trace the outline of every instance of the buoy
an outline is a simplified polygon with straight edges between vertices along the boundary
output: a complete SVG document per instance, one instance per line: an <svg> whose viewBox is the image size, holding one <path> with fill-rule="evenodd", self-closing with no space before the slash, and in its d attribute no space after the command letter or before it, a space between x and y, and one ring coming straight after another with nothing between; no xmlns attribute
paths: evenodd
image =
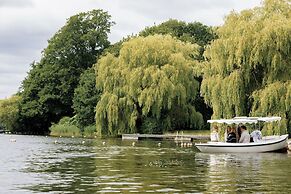
<svg viewBox="0 0 291 194"><path fill-rule="evenodd" d="M160 141L158 144L159 148L161 145Z"/></svg>
<svg viewBox="0 0 291 194"><path fill-rule="evenodd" d="M132 146L134 147L135 146L135 142L132 142Z"/></svg>
<svg viewBox="0 0 291 194"><path fill-rule="evenodd" d="M62 138L62 136L59 137Z"/></svg>
<svg viewBox="0 0 291 194"><path fill-rule="evenodd" d="M105 145L105 142L102 142L103 145Z"/></svg>
<svg viewBox="0 0 291 194"><path fill-rule="evenodd" d="M56 145L58 143L56 139L54 142Z"/></svg>
<svg viewBox="0 0 291 194"><path fill-rule="evenodd" d="M74 136L70 136L73 138L74 138Z"/></svg>
<svg viewBox="0 0 291 194"><path fill-rule="evenodd" d="M84 142L86 141L82 141L82 144L86 143Z"/></svg>
<svg viewBox="0 0 291 194"><path fill-rule="evenodd" d="M16 139L10 139L10 142L16 142Z"/></svg>

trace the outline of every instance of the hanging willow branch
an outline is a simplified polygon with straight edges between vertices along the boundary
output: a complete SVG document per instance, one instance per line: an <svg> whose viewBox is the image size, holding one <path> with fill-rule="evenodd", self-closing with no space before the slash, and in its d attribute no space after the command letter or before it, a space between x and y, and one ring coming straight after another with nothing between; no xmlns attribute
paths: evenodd
<svg viewBox="0 0 291 194"><path fill-rule="evenodd" d="M265 0L261 7L243 11L239 13L233 12L226 17L225 24L218 29L219 38L213 42L206 51L205 56L208 60L204 68L204 78L201 88L201 93L204 97L206 102L213 107L213 118L230 117L242 115L248 115L252 109L252 115L261 114L278 114L283 116L289 123L291 115L290 110L286 107L290 107L290 97L289 86L291 75L291 0ZM273 90L279 93L272 93ZM291 130L290 124L289 129Z"/></svg>
<svg viewBox="0 0 291 194"><path fill-rule="evenodd" d="M156 35L152 36L135 38L123 44L118 57L109 54L99 60L96 71L97 72L96 87L104 92L96 108L96 124L99 135L115 135L123 133L133 133L138 132L139 128L143 123L145 118L150 118L162 123L164 128L172 129L177 122L183 126L195 128L201 128L203 122L202 115L196 111L195 107L191 104L198 95L199 83L195 78L194 68L197 63L192 57L198 54L198 46L176 40L170 36ZM174 111L181 111L180 115L171 113Z"/></svg>

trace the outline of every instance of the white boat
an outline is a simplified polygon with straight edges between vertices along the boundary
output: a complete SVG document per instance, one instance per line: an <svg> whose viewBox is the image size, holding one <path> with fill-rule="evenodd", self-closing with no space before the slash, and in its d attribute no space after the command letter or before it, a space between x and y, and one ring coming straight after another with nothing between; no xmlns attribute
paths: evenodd
<svg viewBox="0 0 291 194"><path fill-rule="evenodd" d="M287 150L288 142L288 134L284 134L286 135L274 136L266 136L262 138L259 142L241 143L214 142L200 143L196 143L195 146L202 152L209 152L213 153L218 152L271 152L276 151ZM258 123L258 121L269 122L277 121L281 120L281 117L236 117L232 119L208 120L209 123L215 123L238 124L243 124L247 123L252 124Z"/></svg>

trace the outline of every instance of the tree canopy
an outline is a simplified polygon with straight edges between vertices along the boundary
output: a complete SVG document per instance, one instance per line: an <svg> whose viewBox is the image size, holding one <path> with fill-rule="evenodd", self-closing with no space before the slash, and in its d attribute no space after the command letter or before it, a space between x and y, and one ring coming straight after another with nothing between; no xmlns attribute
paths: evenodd
<svg viewBox="0 0 291 194"><path fill-rule="evenodd" d="M290 99L291 51L291 7L290 0L265 0L261 7L243 11L239 13L233 12L226 17L225 24L218 29L218 39L212 42L206 51L205 55L207 60L204 70L204 77L202 84L201 92L208 104L212 106L214 111L213 118L228 118L240 115L251 115L255 116L276 115L281 116L288 120L282 121L286 123L290 122Z"/></svg>
<svg viewBox="0 0 291 194"><path fill-rule="evenodd" d="M193 128L199 129L203 122L202 116L191 103L195 100L199 87L199 83L195 78L194 66L198 63L192 58L198 55L198 46L188 43L184 43L175 39L170 36L155 35L153 36L135 38L123 44L118 57L108 54L100 59L96 67L96 85L98 89L103 91L101 98L96 107L96 123L98 135L115 135L123 133L130 133L139 132L144 121L155 120L162 124L161 130L175 129L176 127Z"/></svg>
<svg viewBox="0 0 291 194"><path fill-rule="evenodd" d="M78 124L81 128L83 128L90 125L95 125L95 109L96 105L100 98L101 92L96 89L96 77L95 72L93 67L87 70L81 75L79 84L77 88L75 90L73 101L73 105L75 116L75 118Z"/></svg>
<svg viewBox="0 0 291 194"><path fill-rule="evenodd" d="M113 23L110 15L102 10L93 10L88 12L75 15L69 18L66 23L48 42L47 48L43 51L43 55L39 63L32 63L32 68L28 74L27 78L22 83L22 95L20 115L20 120L24 130L34 131L36 133L43 133L47 131L52 122L57 122L62 116L73 116L72 101L74 94L74 90L78 84L80 75L88 68L92 66L105 48L109 47L108 34Z"/></svg>
<svg viewBox="0 0 291 194"><path fill-rule="evenodd" d="M209 44L216 36L214 32L211 27L205 25L199 22L195 22L187 23L182 21L174 20L176 19L171 19L167 21L155 26L145 28L144 30L139 33L139 35L144 36L152 35L156 34L160 34L164 35L168 34L174 37L176 37L180 40L184 42L188 42L202 46Z"/></svg>
<svg viewBox="0 0 291 194"><path fill-rule="evenodd" d="M188 42L194 44L199 44L199 55L194 57L201 62L205 60L203 56L205 49L211 42L217 38L216 32L213 27L207 26L199 22L193 22L187 23L183 21L179 21L174 19L171 19L158 25L150 26L152 27L147 27L138 34L141 36L147 36L157 34L167 35L167 34L172 36L184 42ZM210 119L210 118L213 113L211 107L207 106L204 101L203 97L199 93L193 104L201 114L202 113L205 123L205 127L208 127L206 120ZM201 75L203 63L201 63L195 66L195 74L199 75L198 80L201 85L202 77L202 73Z"/></svg>
<svg viewBox="0 0 291 194"><path fill-rule="evenodd" d="M193 22L187 23L182 21L174 20L176 19L171 19L165 22L164 22L159 25L153 25L155 26L145 28L145 29L138 34L141 36L145 36L157 34L167 35L167 34L177 38L178 39L184 42L189 42L193 44L197 44L201 47L199 47L199 52L200 54L198 59L203 61L203 57L204 47L217 37L212 27L207 26L199 22Z"/></svg>
<svg viewBox="0 0 291 194"><path fill-rule="evenodd" d="M6 130L10 131L14 131L18 129L19 128L18 124L19 114L19 102L21 98L20 96L13 96L9 98L8 99L0 100L0 126L1 126Z"/></svg>

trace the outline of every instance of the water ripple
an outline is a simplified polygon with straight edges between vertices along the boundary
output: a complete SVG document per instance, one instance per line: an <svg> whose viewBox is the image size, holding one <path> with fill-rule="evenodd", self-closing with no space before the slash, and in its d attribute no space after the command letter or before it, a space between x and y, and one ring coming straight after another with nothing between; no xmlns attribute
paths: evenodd
<svg viewBox="0 0 291 194"><path fill-rule="evenodd" d="M0 147L5 148L0 151L0 193L40 193L44 192L59 193L127 193L131 192L144 193L188 193L222 193L226 192L233 193L248 192L263 193L291 193L291 187L289 183L291 173L291 157L287 154L268 153L264 154L213 154L197 153L195 148L182 148L170 141L165 141L160 148L156 141L137 141L133 147L131 142L117 139L97 140L86 140L75 138L59 138L28 136L14 136L0 135ZM13 143L9 142L9 138L18 139Z"/></svg>

